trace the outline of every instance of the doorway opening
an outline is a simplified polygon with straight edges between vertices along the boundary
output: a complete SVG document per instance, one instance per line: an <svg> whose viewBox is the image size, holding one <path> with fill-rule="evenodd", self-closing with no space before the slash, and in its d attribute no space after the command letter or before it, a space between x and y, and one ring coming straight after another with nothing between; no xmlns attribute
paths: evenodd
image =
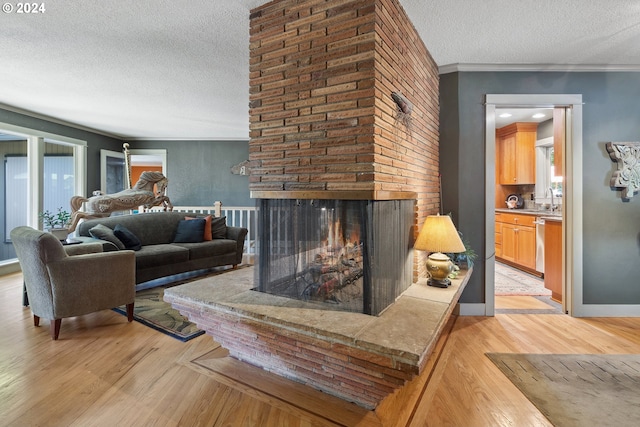
<svg viewBox="0 0 640 427"><path fill-rule="evenodd" d="M100 191L104 194L112 194L123 190L128 187L127 180L127 172L125 168L125 164L124 153L103 149L101 152L101 186ZM131 184L134 185L143 171L158 171L167 177L167 155L165 149L130 149L131 171Z"/></svg>
<svg viewBox="0 0 640 427"><path fill-rule="evenodd" d="M558 312L572 314L572 302L576 293L581 295L582 287L581 265L582 247L580 226L582 213L579 201L581 193L581 130L582 126L581 95L486 95L486 228L485 313L490 316L502 311L508 302L512 309L514 301L505 301L502 295L496 295L496 284L498 275L510 272L504 268L519 268L530 279L540 278L538 284L544 284L544 267L536 265L537 239L541 229L536 223L544 216L554 217L562 226L559 232L559 240L552 244L560 252L556 255L560 261L559 274L555 281L560 293L556 293L555 302L548 297L530 295L531 310L538 306L541 299L548 298L551 307L542 309ZM549 176L548 183L556 182L554 193L553 185L539 185L537 175L544 173L544 169L537 170L535 157L526 159L516 153L516 148L510 148L503 152L505 139L509 139L508 147L517 147L516 143L531 144L533 148L538 141L549 144L548 138L559 139L550 126L550 136L537 137L539 123L553 119L553 112L557 110L565 112L562 122L566 125L561 142L562 153L558 156L558 146L553 147L556 153L550 158L558 161L556 166L560 171L557 175L569 178L558 185L559 179ZM520 127L526 137L519 138L511 135L513 129L495 132L510 125L520 128L512 123L535 123ZM525 209L525 199L528 216L519 216L525 211L512 210L506 203L508 197L515 194L520 209ZM500 159L510 158L514 165L506 175L500 164ZM532 149L545 154L549 157L549 151ZM511 112L513 118L499 116ZM545 117L530 117L544 112ZM563 205L558 210L560 198ZM519 244L524 245L518 253ZM518 308L526 310L527 305ZM546 167L553 172L555 168Z"/></svg>
<svg viewBox="0 0 640 427"><path fill-rule="evenodd" d="M545 276L545 220L553 215L555 220L559 215L562 207L561 191L556 190L554 198L552 184L561 189L562 175L555 176L554 159L562 157L554 155L554 108L496 108L496 159L495 163L496 253L494 285L496 313L518 313L557 314L562 312L561 278L556 275ZM561 260L553 259L549 268L562 268ZM546 255L560 257L561 252L555 248ZM555 125L564 129L564 124L556 121ZM553 294L551 287L559 291Z"/></svg>

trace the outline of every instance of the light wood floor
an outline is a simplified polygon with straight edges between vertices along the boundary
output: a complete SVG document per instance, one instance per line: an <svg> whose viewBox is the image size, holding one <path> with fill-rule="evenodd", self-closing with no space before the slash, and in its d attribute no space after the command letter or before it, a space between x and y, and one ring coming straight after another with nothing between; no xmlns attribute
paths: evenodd
<svg viewBox="0 0 640 427"><path fill-rule="evenodd" d="M251 367L224 356L224 352L208 335L183 343L135 322L128 324L123 316L109 310L63 321L59 342L50 341L46 320L38 329L33 326L30 310L21 307L21 275L13 274L0 279L0 426L256 426L260 427L353 426L546 426L550 425L531 403L500 373L484 354L489 352L551 353L640 353L640 319L576 319L563 315L499 314L494 317L458 317L432 372L420 380L428 385L416 389L418 405L381 404L377 412L370 412L297 384L256 371ZM507 305L528 308L525 296L496 300L497 307Z"/></svg>

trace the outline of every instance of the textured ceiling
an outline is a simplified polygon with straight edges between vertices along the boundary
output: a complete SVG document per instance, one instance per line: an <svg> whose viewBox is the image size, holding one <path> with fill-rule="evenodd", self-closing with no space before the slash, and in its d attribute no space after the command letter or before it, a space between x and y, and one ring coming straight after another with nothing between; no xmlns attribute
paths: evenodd
<svg viewBox="0 0 640 427"><path fill-rule="evenodd" d="M248 139L248 42L249 10L265 2L261 0L199 0L179 1L157 0L102 0L98 3L79 0L45 2L46 12L37 14L1 13L0 18L0 107L28 112L128 139L144 138L189 139ZM454 64L481 66L542 64L548 68L591 65L620 69L640 70L640 0L585 1L581 0L540 0L534 1L400 0L433 57L443 71Z"/></svg>

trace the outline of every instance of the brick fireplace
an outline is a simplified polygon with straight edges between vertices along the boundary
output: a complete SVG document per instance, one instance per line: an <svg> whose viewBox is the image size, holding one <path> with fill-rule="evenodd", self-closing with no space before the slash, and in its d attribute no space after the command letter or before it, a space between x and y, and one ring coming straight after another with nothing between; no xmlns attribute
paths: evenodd
<svg viewBox="0 0 640 427"><path fill-rule="evenodd" d="M250 191L254 199L398 201L414 200L414 224L421 223L423 218L439 211L438 132L438 69L397 0L344 0L340 1L308 0L278 0L252 10L250 20ZM401 93L414 105L408 120L403 120L391 93ZM413 275L406 286L423 274L423 262L413 264ZM413 252L406 248L405 255L410 258Z"/></svg>
<svg viewBox="0 0 640 427"><path fill-rule="evenodd" d="M309 288L321 297L319 304L332 305L350 299L346 294L329 295L329 291L356 278L370 281L361 291L363 298L357 311L378 315L423 274L424 263L414 257L412 246L416 227L427 215L439 212L438 131L438 68L397 0L276 0L250 11L250 189L259 206L261 221L255 281L258 289L273 281L278 286L290 278L303 296ZM332 331L322 334L316 326L295 325L295 340L274 337L288 334L293 322L284 321L282 334L266 321L246 320L236 307L211 314L209 333L237 358L371 408L421 370L431 345L422 346L410 362L401 358L409 352L394 346L393 334L383 338L385 351L359 337L342 342L341 334ZM358 219L341 220L340 247L325 242L327 236L336 236L320 219L322 206L339 207L358 214ZM348 371L360 359L357 369L365 379L352 383L327 362L340 360ZM414 107L401 113L391 93L402 94ZM309 349L321 356L310 373L308 365ZM377 300L369 295L389 286L394 292ZM325 227L311 248L309 235ZM401 325L419 334L422 325ZM288 247L302 246L302 251L288 252ZM340 276L322 275L340 269ZM252 309L265 306L263 302L251 304ZM281 310L294 315L283 302ZM393 314L405 309L393 306ZM327 350L347 346L336 353ZM191 316L201 317L194 307ZM277 235L290 233L281 241ZM270 316L259 314L256 318L265 319ZM429 314L419 309L417 315Z"/></svg>

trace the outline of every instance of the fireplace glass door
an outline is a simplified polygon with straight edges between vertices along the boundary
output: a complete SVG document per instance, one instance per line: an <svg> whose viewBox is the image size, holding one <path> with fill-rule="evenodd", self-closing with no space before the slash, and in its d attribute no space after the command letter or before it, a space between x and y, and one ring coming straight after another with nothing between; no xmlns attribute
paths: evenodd
<svg viewBox="0 0 640 427"><path fill-rule="evenodd" d="M412 201L399 201L377 202L366 200L324 200L262 199L258 202L260 236L258 240L258 256L256 274L257 290L268 293L313 303L322 309L339 310L371 314L377 314L396 299L398 289L406 290L408 278L410 285L410 272L405 278L406 266L410 264L407 239L411 237ZM375 289L377 283L378 287L391 285L392 290ZM380 299L379 294L390 294Z"/></svg>

